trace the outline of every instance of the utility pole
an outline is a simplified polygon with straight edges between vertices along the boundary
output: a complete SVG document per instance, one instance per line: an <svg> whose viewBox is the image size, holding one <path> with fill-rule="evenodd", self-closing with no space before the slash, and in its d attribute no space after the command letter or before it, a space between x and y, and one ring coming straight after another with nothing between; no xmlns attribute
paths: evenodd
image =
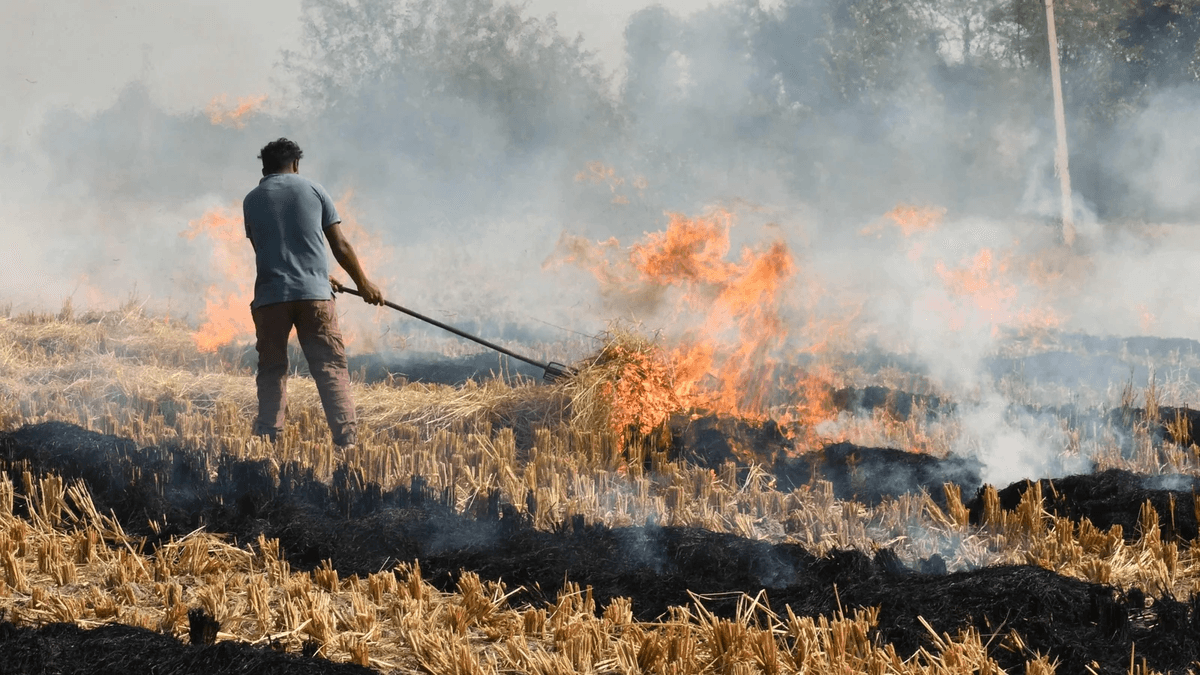
<svg viewBox="0 0 1200 675"><path fill-rule="evenodd" d="M1072 198L1069 169L1064 107L1061 83L1059 50L1054 15L1054 0L1044 0L1046 9L1050 60L1057 139L1055 158L1055 170L1060 179L1062 218L1062 231L1064 243L1068 246L1072 245L1075 237Z"/></svg>

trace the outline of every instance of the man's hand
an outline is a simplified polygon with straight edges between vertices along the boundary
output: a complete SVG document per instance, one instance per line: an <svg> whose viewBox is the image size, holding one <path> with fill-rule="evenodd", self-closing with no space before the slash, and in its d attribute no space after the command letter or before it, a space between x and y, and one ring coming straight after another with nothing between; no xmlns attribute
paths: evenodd
<svg viewBox="0 0 1200 675"><path fill-rule="evenodd" d="M364 279L362 283L358 285L358 289L364 301L369 304L380 305L384 304L384 298L379 288L371 282Z"/></svg>
<svg viewBox="0 0 1200 675"><path fill-rule="evenodd" d="M380 289L372 283L364 279L362 283L358 285L358 292L365 302L376 305L383 305L384 299ZM329 275L329 281L331 286L335 292L344 292L348 289L332 275Z"/></svg>

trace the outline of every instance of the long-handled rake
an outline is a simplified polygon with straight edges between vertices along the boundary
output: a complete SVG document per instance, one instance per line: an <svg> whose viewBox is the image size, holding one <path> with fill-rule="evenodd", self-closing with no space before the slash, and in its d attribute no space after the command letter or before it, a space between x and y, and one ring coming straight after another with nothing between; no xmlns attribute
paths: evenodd
<svg viewBox="0 0 1200 675"><path fill-rule="evenodd" d="M542 369L544 373L543 378L544 382L553 383L576 374L575 370L563 364L555 362L544 363L516 353L489 341L389 301L384 301L384 305L464 338L475 342L510 357ZM359 291L345 286L331 279L331 285L334 291L363 297Z"/></svg>

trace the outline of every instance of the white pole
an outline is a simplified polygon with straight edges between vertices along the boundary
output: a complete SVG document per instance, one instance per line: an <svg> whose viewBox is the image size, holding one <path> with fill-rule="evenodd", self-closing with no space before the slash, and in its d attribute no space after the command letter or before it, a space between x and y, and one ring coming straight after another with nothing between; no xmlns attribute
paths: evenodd
<svg viewBox="0 0 1200 675"><path fill-rule="evenodd" d="M1061 84L1059 50L1054 15L1054 0L1045 0L1054 104L1057 139L1057 146L1055 156L1055 169L1060 179L1063 237L1065 244L1071 247L1075 237L1072 198L1068 160L1068 151L1065 122L1065 115Z"/></svg>

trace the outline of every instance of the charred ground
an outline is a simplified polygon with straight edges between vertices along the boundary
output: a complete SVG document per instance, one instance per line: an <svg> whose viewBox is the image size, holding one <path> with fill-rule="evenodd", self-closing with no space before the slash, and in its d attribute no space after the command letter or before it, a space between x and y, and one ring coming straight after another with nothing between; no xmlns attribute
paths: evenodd
<svg viewBox="0 0 1200 675"><path fill-rule="evenodd" d="M650 620L701 595L707 608L721 616L735 615L737 591L752 594L764 589L776 611L788 606L797 615L827 615L852 607L881 607L877 638L909 654L930 641L928 630L917 619L922 616L940 633L974 627L987 636L1016 631L1024 639L1024 649L997 638L990 651L1004 667L1020 667L1035 651L1061 659L1061 672L1081 672L1093 660L1112 673L1126 664L1132 643L1156 670L1185 668L1200 652L1200 615L1192 604L1163 596L1148 606L1143 594L1074 580L1034 566L991 567L948 574L937 555L910 569L885 547L872 555L845 549L817 557L798 544L776 544L694 528L655 526L613 528L571 520L552 531L536 530L517 510L494 495L466 514L450 509L451 495L432 491L417 478L408 487L385 491L342 468L328 485L300 466L218 457L213 463L181 448L141 448L130 440L90 432L66 423L30 425L0 437L0 459L8 472L51 472L86 483L100 511L109 511L152 548L201 526L249 543L261 535L280 540L283 553L297 567L310 570L326 559L343 575L364 575L415 559L435 586L450 589L464 569L523 589L516 600L536 604L550 602L565 578L591 588L601 608L616 597L630 597L637 617ZM1056 481L1051 505L1074 518L1107 513L1112 522L1135 522L1145 499L1191 504L1191 485L1173 490L1133 474L1109 472ZM50 639L84 640L65 628L45 633L8 631L12 640L54 651ZM1179 517L1170 528L1164 511L1164 537L1194 535L1195 523ZM907 466L901 452L871 454L881 470ZM1000 491L1006 505L1023 486L1015 484ZM828 456L845 456L845 450L832 449Z"/></svg>
<svg viewBox="0 0 1200 675"><path fill-rule="evenodd" d="M227 673L342 675L365 674L375 672L359 665L333 663L324 659L277 652L265 647L255 647L235 641L225 641L208 645L186 645L171 637L142 628L117 624L86 630L72 624L51 624L37 628L21 627L0 619L0 674L53 673L63 675L86 675L121 672L130 673L143 672L204 675L218 672Z"/></svg>

